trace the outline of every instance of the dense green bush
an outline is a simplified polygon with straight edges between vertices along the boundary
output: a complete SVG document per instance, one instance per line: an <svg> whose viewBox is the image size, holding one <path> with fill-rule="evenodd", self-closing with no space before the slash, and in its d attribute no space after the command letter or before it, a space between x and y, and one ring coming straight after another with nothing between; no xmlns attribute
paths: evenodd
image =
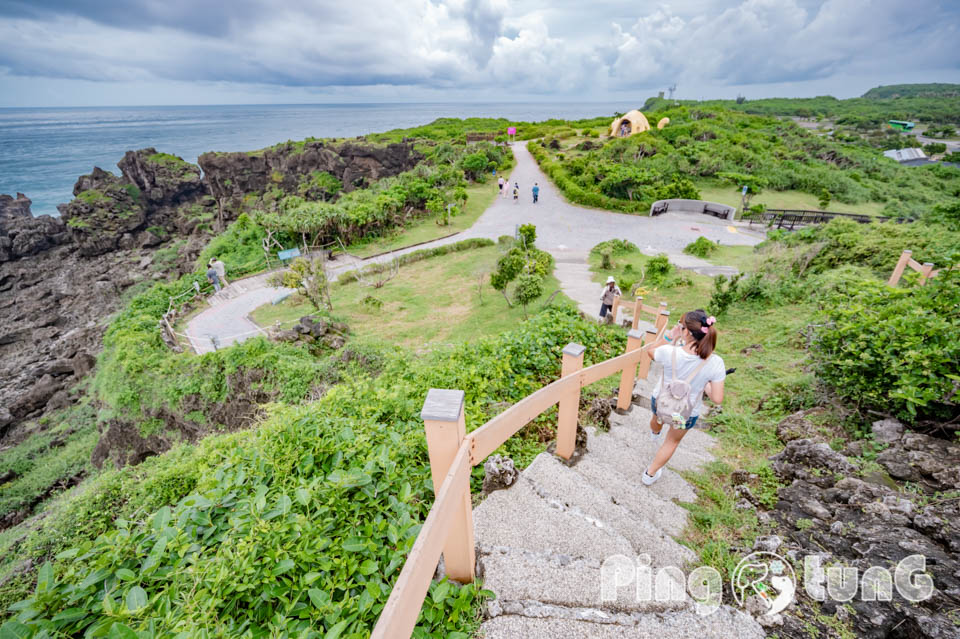
<svg viewBox="0 0 960 639"><path fill-rule="evenodd" d="M597 254L609 253L614 256L640 252L639 248L634 244L628 240L624 239L610 239L602 242L592 247L590 253Z"/></svg>
<svg viewBox="0 0 960 639"><path fill-rule="evenodd" d="M960 341L956 336L958 311L960 307L960 275L957 270L945 269L925 286L909 286L893 289L878 281L848 278L836 284L835 288L824 296L821 326L818 330L813 351L819 377L833 387L838 394L863 409L869 408L912 421L930 418L948 421L960 415L956 397L957 384L960 380ZM960 251L951 258L960 261Z"/></svg>
<svg viewBox="0 0 960 639"><path fill-rule="evenodd" d="M623 333L580 320L574 309L550 309L510 333L415 358L392 353L380 377L357 375L332 388L320 401L304 406L276 406L258 430L208 438L199 447L182 447L139 466L105 474L36 532L22 553L37 561L37 588L4 591L5 600L20 595L6 631L25 638L44 631L49 635L171 636L200 629L219 636L366 637L383 606L432 500L432 487L419 409L429 387L465 388L468 430L488 420L490 405L515 402L560 375L560 351L570 340L586 345L589 364L623 352ZM448 637L469 636L477 624L479 589L434 583L415 636ZM533 428L527 435L511 438L505 450L523 462L544 447Z"/></svg>
<svg viewBox="0 0 960 639"><path fill-rule="evenodd" d="M689 244L684 248L683 252L687 254L693 255L701 258L705 258L712 254L718 249L718 245L707 238L703 236L699 236L695 241Z"/></svg>

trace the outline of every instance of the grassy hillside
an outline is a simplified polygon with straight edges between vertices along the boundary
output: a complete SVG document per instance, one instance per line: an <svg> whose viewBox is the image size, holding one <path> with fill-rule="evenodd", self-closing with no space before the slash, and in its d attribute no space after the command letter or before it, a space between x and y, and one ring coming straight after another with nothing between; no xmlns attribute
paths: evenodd
<svg viewBox="0 0 960 639"><path fill-rule="evenodd" d="M960 97L960 84L938 83L919 83L915 84L908 84L886 85L872 88L865 93L861 97L869 99L883 99L913 97L938 98L949 97Z"/></svg>
<svg viewBox="0 0 960 639"><path fill-rule="evenodd" d="M922 217L936 204L960 193L960 171L946 166L903 167L864 144L836 141L810 132L789 121L746 114L725 106L668 106L666 101L654 101L655 108L645 113L651 122L670 117L670 124L661 130L655 129L626 138L594 140L558 131L553 137L528 144L541 166L572 202L627 212L646 212L654 200L672 197L700 198L701 189L717 200L739 205L739 189L745 184L771 208L819 208L825 193L829 202L825 210L849 210L898 217Z"/></svg>

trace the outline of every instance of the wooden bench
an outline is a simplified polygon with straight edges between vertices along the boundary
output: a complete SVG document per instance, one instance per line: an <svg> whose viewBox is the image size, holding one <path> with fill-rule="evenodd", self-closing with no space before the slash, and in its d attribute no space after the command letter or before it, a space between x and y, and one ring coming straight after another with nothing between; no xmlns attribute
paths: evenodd
<svg viewBox="0 0 960 639"><path fill-rule="evenodd" d="M727 219L728 215L727 209L718 207L710 204L706 204L703 209L703 213L717 217L723 219Z"/></svg>

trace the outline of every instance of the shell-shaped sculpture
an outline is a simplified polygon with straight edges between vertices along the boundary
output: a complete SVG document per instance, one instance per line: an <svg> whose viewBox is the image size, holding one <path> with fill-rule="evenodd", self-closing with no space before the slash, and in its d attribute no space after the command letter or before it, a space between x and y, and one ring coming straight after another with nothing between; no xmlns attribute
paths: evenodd
<svg viewBox="0 0 960 639"><path fill-rule="evenodd" d="M658 130L662 129L669 124L670 120L668 117L663 117L657 124L657 128Z"/></svg>
<svg viewBox="0 0 960 639"><path fill-rule="evenodd" d="M638 110L633 110L620 117L613 120L610 127L610 137L627 137L631 135L645 131L650 130L650 125L646 117Z"/></svg>

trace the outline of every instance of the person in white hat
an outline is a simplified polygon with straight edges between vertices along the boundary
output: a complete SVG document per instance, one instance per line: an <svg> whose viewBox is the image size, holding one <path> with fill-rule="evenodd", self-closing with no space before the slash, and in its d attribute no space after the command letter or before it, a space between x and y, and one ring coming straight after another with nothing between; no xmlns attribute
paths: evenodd
<svg viewBox="0 0 960 639"><path fill-rule="evenodd" d="M601 307L599 316L602 320L612 308L615 297L622 295L621 291L616 285L615 278L609 275L601 295Z"/></svg>

